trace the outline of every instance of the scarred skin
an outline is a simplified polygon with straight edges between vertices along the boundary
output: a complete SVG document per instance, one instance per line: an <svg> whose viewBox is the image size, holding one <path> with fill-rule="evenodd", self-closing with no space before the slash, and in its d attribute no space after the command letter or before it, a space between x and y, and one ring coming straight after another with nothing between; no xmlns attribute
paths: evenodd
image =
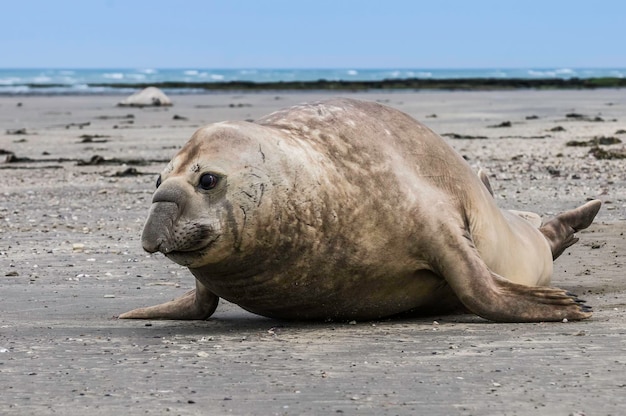
<svg viewBox="0 0 626 416"><path fill-rule="evenodd" d="M576 320L589 317L592 311L573 295L549 286L553 260L577 240L573 233L590 225L601 205L597 200L556 217L539 228L519 214L497 208L485 175L482 180L442 138L404 113L375 103L344 99L338 99L287 108L254 122L222 122L199 129L162 172L141 240L147 252L161 251L170 259L188 268L196 279L196 289L171 302L122 314L119 318L180 319L206 319L216 310L219 296L259 315L285 319L375 319L415 310L428 313L462 307L489 320L512 322Z"/></svg>

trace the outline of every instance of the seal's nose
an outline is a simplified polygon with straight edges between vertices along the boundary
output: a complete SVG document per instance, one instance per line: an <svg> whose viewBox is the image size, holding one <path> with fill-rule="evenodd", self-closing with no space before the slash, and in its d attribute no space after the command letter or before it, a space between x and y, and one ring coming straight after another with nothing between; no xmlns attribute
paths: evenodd
<svg viewBox="0 0 626 416"><path fill-rule="evenodd" d="M183 179L176 177L166 179L155 192L152 199L152 203L163 202L175 202L180 206L187 197L187 193L185 191L185 187L188 186Z"/></svg>
<svg viewBox="0 0 626 416"><path fill-rule="evenodd" d="M154 202L151 207L149 215L144 227L142 235L142 245L145 251L152 253L157 251L161 251L165 253L172 250L168 249L171 238L173 225L178 215L179 208L177 204L173 202Z"/></svg>

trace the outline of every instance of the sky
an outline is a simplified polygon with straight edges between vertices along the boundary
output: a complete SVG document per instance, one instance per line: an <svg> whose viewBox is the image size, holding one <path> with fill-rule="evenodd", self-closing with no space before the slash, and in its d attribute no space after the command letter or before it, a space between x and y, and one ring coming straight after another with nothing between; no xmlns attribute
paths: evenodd
<svg viewBox="0 0 626 416"><path fill-rule="evenodd" d="M626 67L626 1L620 0L500 0L207 0L0 0L0 68L356 68L571 68Z"/></svg>

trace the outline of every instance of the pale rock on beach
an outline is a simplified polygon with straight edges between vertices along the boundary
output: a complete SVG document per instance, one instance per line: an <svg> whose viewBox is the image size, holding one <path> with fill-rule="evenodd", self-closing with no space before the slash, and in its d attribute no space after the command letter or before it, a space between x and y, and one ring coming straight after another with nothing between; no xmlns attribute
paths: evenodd
<svg viewBox="0 0 626 416"><path fill-rule="evenodd" d="M118 103L117 105L123 107L135 107L158 106L172 106L172 102L166 94L158 88L154 87L148 87L133 94Z"/></svg>

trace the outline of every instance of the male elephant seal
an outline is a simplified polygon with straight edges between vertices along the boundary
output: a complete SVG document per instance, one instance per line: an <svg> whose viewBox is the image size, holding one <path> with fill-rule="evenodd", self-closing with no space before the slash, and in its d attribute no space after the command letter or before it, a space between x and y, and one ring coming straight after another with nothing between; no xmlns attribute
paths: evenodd
<svg viewBox="0 0 626 416"><path fill-rule="evenodd" d="M441 137L402 112L374 103L343 98L291 107L271 114L255 122L222 122L200 128L161 173L142 237L143 248L150 253L159 251L178 264L188 267L196 279L196 289L171 302L127 312L119 318L181 319L206 319L214 312L220 296L260 316L289 319L374 319L411 311L427 312L462 306L480 316L494 321L517 322L576 320L589 317L592 310L574 295L548 285L552 274L552 260L577 240L573 233L590 225L602 204L596 200L562 214L538 228L519 214L498 209L488 187Z"/></svg>

